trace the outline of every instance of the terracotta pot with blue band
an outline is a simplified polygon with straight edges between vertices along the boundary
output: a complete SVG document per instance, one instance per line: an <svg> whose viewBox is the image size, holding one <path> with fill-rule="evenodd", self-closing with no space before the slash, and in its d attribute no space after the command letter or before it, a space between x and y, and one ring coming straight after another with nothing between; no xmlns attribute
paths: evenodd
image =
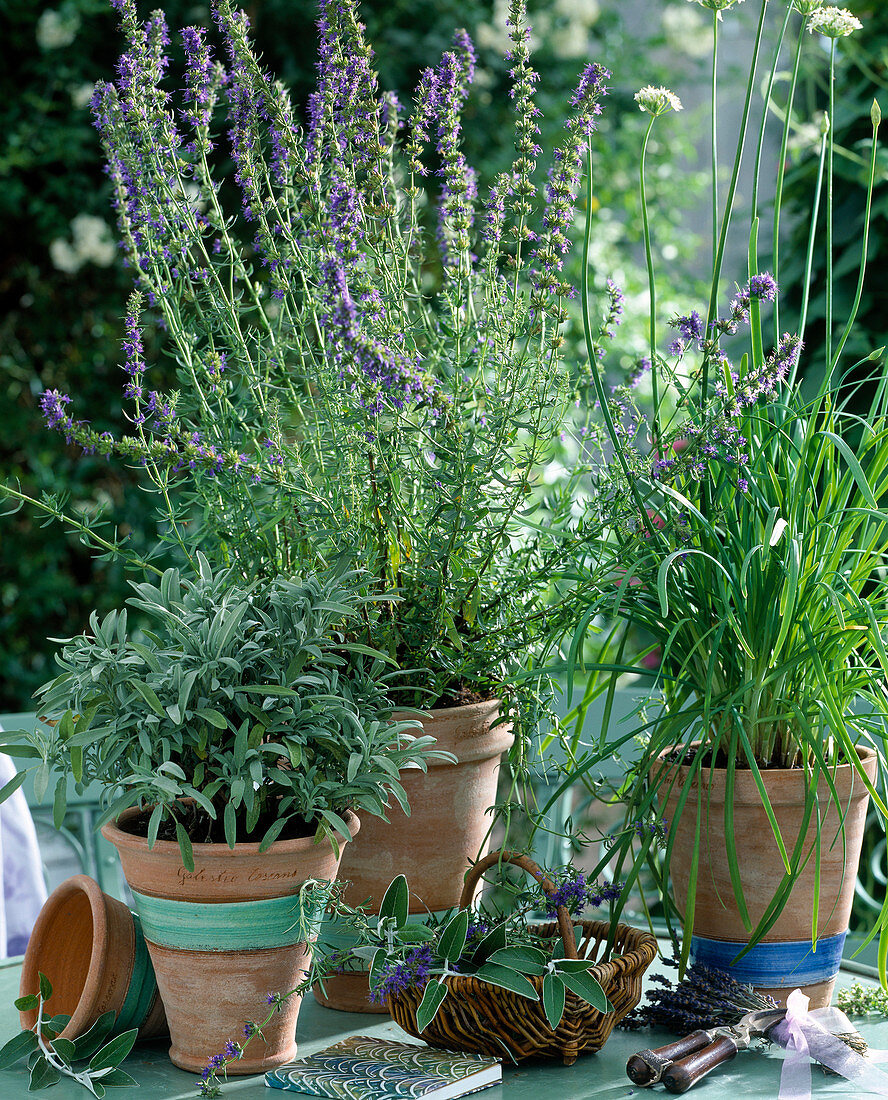
<svg viewBox="0 0 888 1100"><path fill-rule="evenodd" d="M39 971L45 974L54 988L46 1007L49 1015L64 1014L72 1017L61 1036L72 1040L86 1031L104 1013L112 1009L117 1015L112 1036L137 1027L140 1040L169 1034L164 1012L139 918L125 904L103 893L97 882L83 874L66 879L48 898L39 915L28 944L22 970L21 995L37 993ZM36 1011L21 1013L22 1026L31 1028L36 1021Z"/></svg>
<svg viewBox="0 0 888 1100"><path fill-rule="evenodd" d="M124 874L133 895L167 1015L171 1040L170 1059L180 1068L200 1074L212 1056L223 1051L227 1041L241 1039L246 1022L262 1019L268 993L287 993L301 982L310 961L306 941L314 936L322 915L304 905L299 893L307 880L330 881L336 879L343 843L336 853L328 840L317 844L313 836L276 842L263 853L257 844L194 844L194 871L185 870L177 842L158 841L149 849L147 840L109 823L101 832L120 852ZM290 997L262 1031L266 1041L257 1040L248 1045L243 1058L228 1065L227 1074L258 1074L296 1057L295 1031L301 998ZM353 837L360 826L354 814L342 815ZM119 820L125 824L130 811Z"/></svg>
<svg viewBox="0 0 888 1100"><path fill-rule="evenodd" d="M728 865L725 812L725 769L702 769L700 849L691 951L694 960L721 970L782 1002L794 988L801 988L816 1008L829 1004L840 962L852 904L869 797L865 783L853 765L841 765L831 774L843 813L838 814L827 782L821 775L817 790L818 807L813 810L804 839L804 852L812 855L794 884L785 907L762 941L738 958L750 940L736 903ZM784 875L785 868L752 774L746 769L737 769L734 776L733 831L743 892L753 926L762 918ZM694 784L679 820L673 820L678 798L689 771L688 767L660 764L660 805L674 835L670 872L678 911L685 912L696 831L697 790ZM760 772L787 851L792 853L799 838L805 803L805 777L801 769L774 769ZM871 783L876 777L876 756L870 749L858 747L860 764ZM816 890L816 840L820 833L820 878L816 943L811 936Z"/></svg>

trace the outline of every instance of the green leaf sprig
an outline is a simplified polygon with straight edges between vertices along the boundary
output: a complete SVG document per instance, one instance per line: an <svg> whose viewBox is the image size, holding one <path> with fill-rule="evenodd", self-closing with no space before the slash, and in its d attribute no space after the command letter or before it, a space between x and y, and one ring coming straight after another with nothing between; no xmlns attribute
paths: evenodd
<svg viewBox="0 0 888 1100"><path fill-rule="evenodd" d="M138 1032L135 1028L109 1039L117 1015L112 1011L106 1012L85 1032L73 1040L59 1037L71 1018L62 1014L46 1018L44 1014L45 1005L52 993L52 986L45 974L39 973L39 992L19 997L14 1006L20 1011L37 1011L36 1019L32 1028L23 1030L0 1049L0 1069L9 1069L26 1057L29 1074L29 1092L55 1085L64 1077L72 1078L101 1100L107 1088L135 1086L138 1082L119 1067L134 1045Z"/></svg>

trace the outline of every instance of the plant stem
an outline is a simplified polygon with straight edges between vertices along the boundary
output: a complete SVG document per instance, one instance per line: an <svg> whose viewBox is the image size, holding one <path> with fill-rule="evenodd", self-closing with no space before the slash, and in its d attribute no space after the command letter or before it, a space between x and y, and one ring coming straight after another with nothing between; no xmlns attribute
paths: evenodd
<svg viewBox="0 0 888 1100"><path fill-rule="evenodd" d="M807 315L810 298L810 291L816 233L822 190L827 144L827 136L825 131L821 139L821 146L819 158L817 181L812 212L807 252L803 289L803 298L798 330L799 337L804 341ZM798 372L799 355L794 364L787 383L789 389L794 388Z"/></svg>
<svg viewBox="0 0 888 1100"><path fill-rule="evenodd" d="M142 559L123 550L119 544L112 543L98 535L92 528L73 517L62 512L60 508L43 501L37 500L13 488L7 484L0 483L0 495L9 496L22 503L30 504L77 531L96 546L126 560L132 565L152 572L159 577L163 575L162 571Z"/></svg>
<svg viewBox="0 0 888 1100"><path fill-rule="evenodd" d="M719 11L713 9L713 48L711 86L711 145L712 197L712 262L715 267L718 248L718 167L717 124L717 72Z"/></svg>
<svg viewBox="0 0 888 1100"><path fill-rule="evenodd" d="M593 383L605 423L607 432L638 510L640 521L650 535L656 535L656 530L648 517L615 429L607 396L604 389L599 362L594 349L589 315L588 258L590 246L593 190L592 185L592 146L590 137L587 142L586 204L581 289L584 335ZM646 144L653 120L652 116L645 139ZM652 359L652 376L656 376L656 368ZM646 242L649 250L649 236L646 229Z"/></svg>
<svg viewBox="0 0 888 1100"><path fill-rule="evenodd" d="M775 51L774 58L770 69L757 145L751 197L751 210L752 218L757 219L759 212L758 198L761 172L761 164L764 148L764 139L774 85L779 59L790 17L793 10L792 6L788 5ZM758 268L757 255L750 257L749 276L757 274Z"/></svg>
<svg viewBox="0 0 888 1100"><path fill-rule="evenodd" d="M769 0L762 0L762 4L747 85L741 124L730 183L726 200L714 265L705 327L704 332L708 333L716 312L720 278L727 238L730 225L746 136L752 96L763 35L765 19ZM701 376L701 392L700 399L701 407L705 406L708 397L709 365L708 360L704 360Z"/></svg>
<svg viewBox="0 0 888 1100"><path fill-rule="evenodd" d="M829 119L827 169L826 247L825 322L825 335L824 333L827 377L832 367L832 322L833 300L832 286L833 272L833 219L834 145L835 93L835 71L836 39L831 37L829 75Z"/></svg>
<svg viewBox="0 0 888 1100"><path fill-rule="evenodd" d="M872 200L876 165L878 130L881 119L881 113L877 103L874 99L872 114L873 134L865 216L862 249L857 290L851 311L828 370L828 378L836 366L856 318L861 300L866 268Z"/></svg>
<svg viewBox="0 0 888 1100"><path fill-rule="evenodd" d="M789 131L791 126L794 98L799 71L803 37L809 17L804 16L797 43L789 93L785 113L780 152L778 162L774 206L772 256L773 274L779 285L779 241L780 221ZM774 303L775 344L780 338L779 307L779 294Z"/></svg>
<svg viewBox="0 0 888 1100"><path fill-rule="evenodd" d="M649 288L649 329L653 410L651 430L651 440L655 457L659 459L659 429L658 420L659 410L658 373L656 367L656 285L652 253L650 228L646 194L645 173L646 151L656 115L652 113L643 140L640 158L639 177L639 190L643 224L644 246ZM587 260L584 256L584 275L587 267ZM583 309L587 308L585 295ZM602 399L602 409L607 404ZM591 181L591 163L589 177ZM592 374L597 377L595 370Z"/></svg>

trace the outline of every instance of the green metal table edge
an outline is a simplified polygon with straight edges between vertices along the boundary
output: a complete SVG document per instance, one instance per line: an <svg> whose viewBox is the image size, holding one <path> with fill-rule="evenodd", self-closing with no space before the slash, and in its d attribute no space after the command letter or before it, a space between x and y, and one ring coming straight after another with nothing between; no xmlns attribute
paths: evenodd
<svg viewBox="0 0 888 1100"><path fill-rule="evenodd" d="M619 1100L644 1094L625 1077L625 1061L637 1049L657 1046L670 1040L666 1032L628 1032L617 1029L599 1053L582 1056L571 1068L552 1062L526 1063L517 1067L504 1065L503 1083L484 1091L487 1100L537 1100L548 1095L564 1100ZM116 1089L108 1096L122 1100L193 1100L197 1095L195 1076L177 1069L167 1060L167 1042L159 1041L138 1045L124 1063L126 1069L139 1083L139 1092ZM733 1093L749 1098L777 1096L782 1051L773 1046L767 1053L747 1052L719 1069L693 1089L696 1100L718 1100ZM310 1054L348 1035L362 1034L401 1039L407 1038L389 1017L344 1013L323 1008L308 996L301 1006L297 1035L301 1054ZM17 1015L12 1003L19 993L21 959L0 960L0 1045L18 1031ZM278 1092L269 1092L261 1077L231 1078L222 1093L242 1100L267 1100ZM24 1068L0 1071L0 1097L26 1097L28 1079ZM854 1020L872 1049L888 1048L888 1020ZM815 1069L813 1076L813 1098L848 1096L848 1082L825 1076ZM49 1100L88 1100L89 1093L73 1081L64 1080L53 1087ZM847 986L855 980L874 985L872 979L843 969L838 986ZM658 1089L648 1092L647 1096L667 1095Z"/></svg>

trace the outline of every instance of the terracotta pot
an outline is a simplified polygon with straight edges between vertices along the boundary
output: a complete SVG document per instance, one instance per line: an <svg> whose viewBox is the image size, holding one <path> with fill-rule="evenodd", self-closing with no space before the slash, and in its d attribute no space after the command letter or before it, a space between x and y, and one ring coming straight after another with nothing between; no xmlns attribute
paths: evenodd
<svg viewBox="0 0 888 1100"><path fill-rule="evenodd" d="M354 905L369 901L369 910L376 912L387 887L398 874L404 874L411 889L410 913L446 910L459 904L464 877L471 864L487 852L491 819L486 812L495 802L500 758L513 742L510 725L500 724L491 729L499 714L499 699L432 711L422 718L423 729L417 731L436 738L438 748L454 753L458 763L430 763L427 773L417 768L400 773L411 811L407 817L396 803L387 809L388 823L370 815L363 818L360 837L345 851L339 877L349 882L344 899ZM366 971L331 976L324 981L324 990L314 989L316 1000L328 1007L357 1012L387 1012L385 1008L369 1004Z"/></svg>
<svg viewBox="0 0 888 1100"><path fill-rule="evenodd" d="M119 851L125 877L133 893L166 1011L171 1040L170 1057L176 1066L192 1072L201 1072L212 1055L222 1052L228 1039L241 1039L246 1022L261 1020L268 993L293 989L301 980L309 959L304 941L300 942L295 897L307 879L334 880L340 860L328 842L316 843L313 837L275 842L262 854L257 843L194 845L194 871L186 871L176 842L159 841L149 850L148 841L108 823L101 832ZM291 1060L296 1056L295 1030L301 999L293 995L263 1030L266 1042L254 1038L241 1060L230 1063L227 1074L257 1074ZM360 826L354 814L344 813L352 838ZM136 815L134 810L125 813L120 820Z"/></svg>
<svg viewBox="0 0 888 1100"><path fill-rule="evenodd" d="M102 892L97 882L85 875L75 875L58 886L42 907L27 946L22 969L21 995L38 992L38 972L46 974L54 989L47 1007L50 1015L65 1014L72 1018L60 1036L71 1040L84 1033L104 1013L112 1009L118 1015L112 1036L137 1027L139 1040L168 1034L165 1015L138 918L123 903ZM23 1028L32 1028L36 1020L36 1010L20 1013Z"/></svg>
<svg viewBox="0 0 888 1100"><path fill-rule="evenodd" d="M815 843L818 827L816 806L804 837L805 851L813 854L792 887L790 900L762 941L734 965L733 960L749 938L738 911L729 873L725 835L725 769L702 770L703 823L695 901L692 955L698 961L730 972L737 980L752 985L783 1003L788 993L799 986L816 1008L829 1004L848 927L869 795L852 765L838 766L834 779L844 813L841 823L825 779L819 781L821 860L816 951L812 945L812 919L815 897ZM746 770L736 770L733 803L733 832L739 859L742 888L753 926L762 918L784 874L784 866L752 775ZM675 833L670 872L678 911L685 913L694 843L697 799L696 780L678 822L673 820L678 797L689 768L664 765L660 797L663 813ZM791 854L800 834L805 799L804 776L800 769L769 769L761 773L787 852ZM857 748L866 775L873 782L876 772L876 755L871 749Z"/></svg>

